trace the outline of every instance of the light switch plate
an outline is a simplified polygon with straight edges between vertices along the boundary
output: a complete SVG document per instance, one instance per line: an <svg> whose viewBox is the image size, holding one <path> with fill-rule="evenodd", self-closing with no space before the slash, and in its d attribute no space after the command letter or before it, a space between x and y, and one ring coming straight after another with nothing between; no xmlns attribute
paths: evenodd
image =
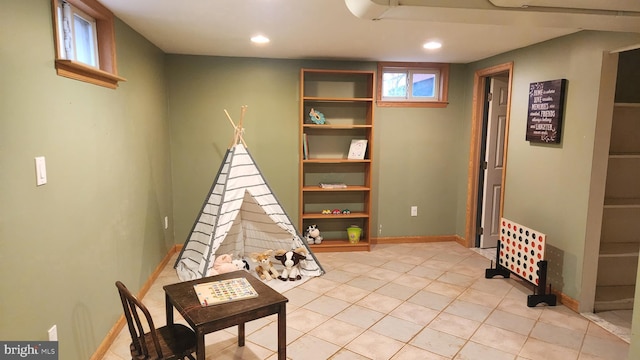
<svg viewBox="0 0 640 360"><path fill-rule="evenodd" d="M39 157L35 157L36 175L36 182L37 186L40 186L46 184L47 182L46 164L44 155Z"/></svg>
<svg viewBox="0 0 640 360"><path fill-rule="evenodd" d="M53 325L48 331L49 339L49 341L58 341L57 329L57 325Z"/></svg>

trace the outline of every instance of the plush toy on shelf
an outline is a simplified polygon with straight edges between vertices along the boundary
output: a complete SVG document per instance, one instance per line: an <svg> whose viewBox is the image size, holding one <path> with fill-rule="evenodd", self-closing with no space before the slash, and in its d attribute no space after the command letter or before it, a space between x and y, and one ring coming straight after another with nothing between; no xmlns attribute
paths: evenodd
<svg viewBox="0 0 640 360"><path fill-rule="evenodd" d="M273 253L273 250L268 250L261 253L253 253L249 256L253 262L258 264L255 269L260 278L267 281L277 278L279 275L278 271L274 268L270 258Z"/></svg>
<svg viewBox="0 0 640 360"><path fill-rule="evenodd" d="M305 237L307 241L308 244L320 244L324 238L320 235L320 231L315 224L314 224L307 226L307 229L305 233Z"/></svg>
<svg viewBox="0 0 640 360"><path fill-rule="evenodd" d="M300 280L302 277L300 273L299 266L300 261L306 259L307 250L303 247L301 247L294 250L287 251L285 250L277 250L276 253L275 258L280 261L285 268L282 270L282 274L277 278L283 281L293 281Z"/></svg>
<svg viewBox="0 0 640 360"><path fill-rule="evenodd" d="M315 124L320 125L325 124L325 118L324 114L311 108L309 115L310 120Z"/></svg>

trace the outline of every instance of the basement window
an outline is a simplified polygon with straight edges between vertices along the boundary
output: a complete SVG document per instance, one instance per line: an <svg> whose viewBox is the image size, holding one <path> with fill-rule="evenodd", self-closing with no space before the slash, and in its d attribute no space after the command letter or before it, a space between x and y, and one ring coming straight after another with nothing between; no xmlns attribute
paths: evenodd
<svg viewBox="0 0 640 360"><path fill-rule="evenodd" d="M115 44L114 17L109 10L95 0L52 0L54 24L54 38L56 54L55 67L58 75L111 88L116 88L119 81L126 81L117 75Z"/></svg>
<svg viewBox="0 0 640 360"><path fill-rule="evenodd" d="M448 84L449 64L437 63L409 63L383 62L378 64L378 81L377 102L378 106L397 107L446 107L448 103Z"/></svg>

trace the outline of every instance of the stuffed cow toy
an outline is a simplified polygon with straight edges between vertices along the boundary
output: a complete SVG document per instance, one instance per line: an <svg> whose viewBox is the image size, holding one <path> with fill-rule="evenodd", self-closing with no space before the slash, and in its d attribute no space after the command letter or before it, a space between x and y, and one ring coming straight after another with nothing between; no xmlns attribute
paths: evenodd
<svg viewBox="0 0 640 360"><path fill-rule="evenodd" d="M277 250L276 253L275 258L280 261L285 268L283 269L281 275L277 278L283 281L292 281L299 280L302 278L300 274L299 265L300 261L306 259L307 250L303 247L301 247L294 250L287 251L283 250Z"/></svg>

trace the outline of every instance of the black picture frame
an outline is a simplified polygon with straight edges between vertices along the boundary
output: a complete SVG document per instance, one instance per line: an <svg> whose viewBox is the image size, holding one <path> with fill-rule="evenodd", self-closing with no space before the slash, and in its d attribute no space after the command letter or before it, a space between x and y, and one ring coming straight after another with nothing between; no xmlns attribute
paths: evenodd
<svg viewBox="0 0 640 360"><path fill-rule="evenodd" d="M542 143L555 143L557 144L561 142L561 134L567 83L567 79L558 79L553 80L531 83L529 90L529 97L526 132L526 140L531 142Z"/></svg>

